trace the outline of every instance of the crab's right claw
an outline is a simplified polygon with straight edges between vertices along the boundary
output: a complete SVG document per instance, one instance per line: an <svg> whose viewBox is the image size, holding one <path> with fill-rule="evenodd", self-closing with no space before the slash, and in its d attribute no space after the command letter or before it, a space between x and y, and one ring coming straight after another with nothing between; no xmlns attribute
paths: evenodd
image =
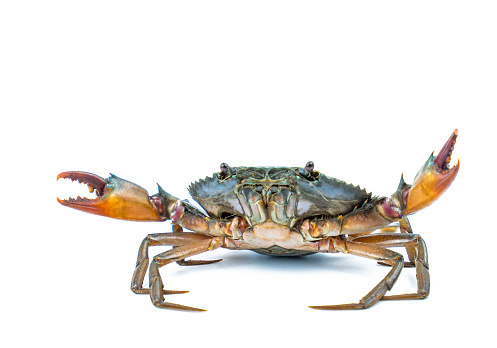
<svg viewBox="0 0 497 348"><path fill-rule="evenodd" d="M460 166L459 159L456 165L449 169L450 158L455 145L458 132L456 129L435 158L432 153L427 161L417 174L413 185L405 190L403 194L403 199L405 206L404 215L408 215L416 212L429 205L445 192L457 175Z"/></svg>
<svg viewBox="0 0 497 348"><path fill-rule="evenodd" d="M147 191L140 186L111 174L110 178L104 179L97 175L78 171L62 172L56 179L65 178L76 180L89 186L90 192L96 191L97 195L96 199L79 198L72 198L65 200L57 199L60 204L82 211L94 214L123 220L142 221L161 221L165 219L162 215L162 201L155 196L149 196Z"/></svg>

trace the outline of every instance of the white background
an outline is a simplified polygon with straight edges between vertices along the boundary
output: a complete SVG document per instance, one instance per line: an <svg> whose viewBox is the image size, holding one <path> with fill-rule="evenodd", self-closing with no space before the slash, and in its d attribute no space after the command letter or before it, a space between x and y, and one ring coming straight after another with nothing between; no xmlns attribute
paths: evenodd
<svg viewBox="0 0 497 348"><path fill-rule="evenodd" d="M13 1L0 4L0 92L2 171L1 290L2 336L14 346L88 347L167 346L193 347L218 346L385 346L420 347L435 344L480 346L493 340L495 318L495 126L497 85L496 6L494 1L263 1ZM389 271L375 262L347 255L316 255L293 259L267 257L253 253L219 250L202 255L201 259L224 258L222 263L187 268L171 265L161 269L167 289L191 290L189 294L168 296L169 301L209 309L202 313L154 309L146 295L134 295L129 289L139 243L149 233L170 231L170 223L135 223L98 217L61 207L54 198L65 195L65 183L54 181L60 171L83 170L107 176L108 171L144 186L151 194L156 192L156 182L173 195L186 199L189 182L218 171L221 161L234 166L302 166L311 159L319 171L367 188L375 194L388 195L395 190L402 172L409 183L432 151L438 151L456 127L460 134L452 160L462 159L460 174L448 192L430 208L411 217L412 229L423 236L429 247L432 285L430 298L422 301L388 301L363 311L316 311L306 306L357 302ZM415 291L415 270L406 268L391 293Z"/></svg>

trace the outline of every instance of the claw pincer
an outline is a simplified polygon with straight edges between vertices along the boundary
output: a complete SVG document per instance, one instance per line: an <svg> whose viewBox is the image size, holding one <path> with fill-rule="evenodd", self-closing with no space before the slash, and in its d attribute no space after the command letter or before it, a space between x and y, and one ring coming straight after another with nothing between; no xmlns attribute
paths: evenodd
<svg viewBox="0 0 497 348"><path fill-rule="evenodd" d="M137 221L160 221L165 220L160 215L159 208L154 200L149 197L148 192L140 186L111 174L110 178L104 179L97 175L85 172L73 171L60 173L56 179L66 178L84 183L88 185L90 192L96 191L97 197L94 199L81 198L62 200L58 198L60 204L82 211L98 215L119 219Z"/></svg>
<svg viewBox="0 0 497 348"><path fill-rule="evenodd" d="M454 180L458 173L460 165L459 160L455 166L448 168L458 133L457 128L452 134L439 153L435 158L433 152L417 174L413 185L404 192L403 200L406 201L406 207L404 211L404 215L409 215L418 211L426 207L432 203L445 192Z"/></svg>

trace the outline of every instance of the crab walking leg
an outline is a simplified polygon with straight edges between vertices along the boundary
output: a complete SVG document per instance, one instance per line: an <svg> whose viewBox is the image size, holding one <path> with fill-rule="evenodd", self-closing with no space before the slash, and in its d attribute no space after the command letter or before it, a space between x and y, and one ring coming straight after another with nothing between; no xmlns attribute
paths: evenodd
<svg viewBox="0 0 497 348"><path fill-rule="evenodd" d="M404 262L404 267L415 267L415 263L416 253L415 247L409 244L404 245L410 262ZM357 241L361 242L363 241L358 239L365 236L376 236L376 235L388 233L393 231L389 231L387 226L387 228L383 228L376 231L372 231L371 233L358 235L349 235L348 240L353 241ZM408 220L406 216L403 216L398 226L402 234L413 234L412 229ZM384 262L379 261L378 263L383 265L392 266Z"/></svg>
<svg viewBox="0 0 497 348"><path fill-rule="evenodd" d="M176 261L177 264L183 266L201 265L205 265L222 261L222 259L210 260L186 260L182 260ZM173 232L183 232L183 228L181 226L177 225L172 225L173 227Z"/></svg>
<svg viewBox="0 0 497 348"><path fill-rule="evenodd" d="M411 267L415 265L416 251L415 247L406 245L405 248L410 262L405 264L406 267ZM400 229L401 233L408 234L413 234L412 229L409 221L407 217L408 216L403 216L401 220L400 221ZM424 245L424 240L423 243Z"/></svg>
<svg viewBox="0 0 497 348"><path fill-rule="evenodd" d="M362 309L369 308L383 297L386 292L392 288L403 268L404 260L402 255L398 253L380 246L352 241L344 241L337 238L332 238L333 246L336 251L378 260L384 260L393 264L392 268L382 281L381 281L365 296L357 303L344 304L338 305L310 306L311 308L329 310L341 310ZM328 250L320 250L325 252Z"/></svg>
<svg viewBox="0 0 497 348"><path fill-rule="evenodd" d="M384 296L381 300L410 299L424 299L429 295L430 287L428 256L426 245L423 239L419 235L413 234L402 234L402 235L390 233L381 234L359 237L353 240L357 242L371 244L382 247L403 247L415 249L414 263L416 268L417 288L417 292L405 294L388 296ZM390 265L392 264L388 261L383 263Z"/></svg>
<svg viewBox="0 0 497 348"><path fill-rule="evenodd" d="M162 308L180 309L184 310L199 311L205 311L205 310L197 308L185 306L168 302L164 302L164 297L163 282L159 272L159 268L170 263L174 262L211 250L219 248L222 244L221 238L208 238L190 244L182 245L157 255L154 258L150 264L149 273L150 295L152 303L157 307Z"/></svg>
<svg viewBox="0 0 497 348"><path fill-rule="evenodd" d="M144 238L139 248L136 267L133 276L131 284L131 289L134 293L141 294L149 294L149 289L143 288L143 282L149 263L148 249L150 246L165 245L176 247L193 244L202 241L210 241L212 238L202 235L194 233L175 232L169 233L151 234ZM180 293L184 293L188 291L163 290L166 294Z"/></svg>

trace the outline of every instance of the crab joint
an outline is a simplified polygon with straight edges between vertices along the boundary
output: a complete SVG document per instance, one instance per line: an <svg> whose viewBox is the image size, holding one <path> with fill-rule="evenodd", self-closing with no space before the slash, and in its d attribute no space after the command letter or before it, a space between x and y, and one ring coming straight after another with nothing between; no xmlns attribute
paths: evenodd
<svg viewBox="0 0 497 348"><path fill-rule="evenodd" d="M226 233L226 235L230 236L234 239L242 239L243 233L248 226L249 226L246 220L238 217L235 217L232 221L227 224Z"/></svg>
<svg viewBox="0 0 497 348"><path fill-rule="evenodd" d="M402 218L401 208L397 206L394 201L390 198L384 197L376 207L379 214L384 218L388 220L397 221Z"/></svg>
<svg viewBox="0 0 497 348"><path fill-rule="evenodd" d="M164 212L164 209L162 200L159 197L154 195L150 197L150 202L157 210L161 216Z"/></svg>
<svg viewBox="0 0 497 348"><path fill-rule="evenodd" d="M171 219L173 224L177 224L178 222L182 220L184 213L185 210L180 200L178 200L174 205L171 212Z"/></svg>
<svg viewBox="0 0 497 348"><path fill-rule="evenodd" d="M340 234L342 229L343 218L340 214L337 218L329 220L323 220L311 221L308 219L304 220L300 228L301 233L309 240L315 240L320 239L327 236L335 236Z"/></svg>
<svg viewBox="0 0 497 348"><path fill-rule="evenodd" d="M217 237L212 239L208 247L208 249L209 251L214 250L222 246L223 244L222 238L221 237Z"/></svg>
<svg viewBox="0 0 497 348"><path fill-rule="evenodd" d="M334 237L336 238L332 238L331 243L336 251L343 253L349 253L349 250L347 246L346 242L339 237Z"/></svg>

